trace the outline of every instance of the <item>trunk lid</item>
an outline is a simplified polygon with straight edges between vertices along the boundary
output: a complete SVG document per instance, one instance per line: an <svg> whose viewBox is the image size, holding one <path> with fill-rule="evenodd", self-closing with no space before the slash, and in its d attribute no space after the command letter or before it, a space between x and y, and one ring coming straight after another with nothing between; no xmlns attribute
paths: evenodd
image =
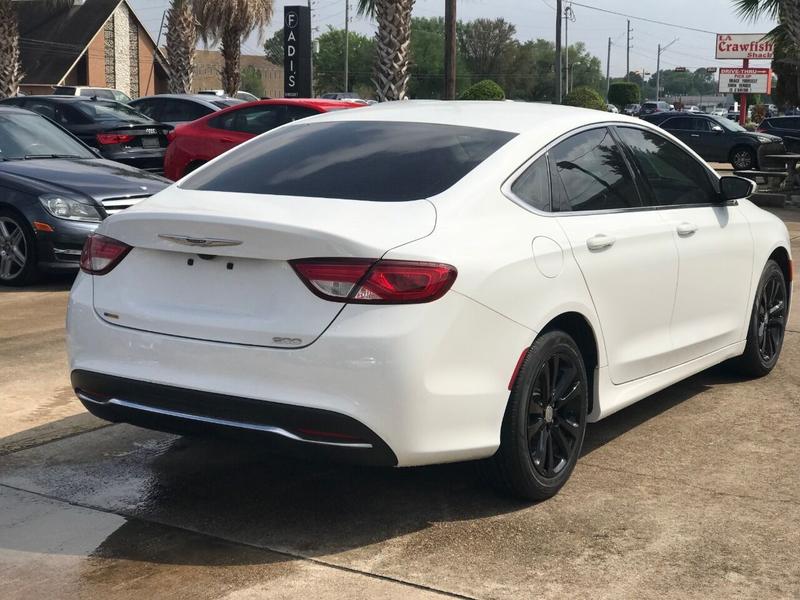
<svg viewBox="0 0 800 600"><path fill-rule="evenodd" d="M436 211L428 200L392 203L191 191L173 187L106 221L99 232L135 247L119 265L107 275L94 278L94 305L99 317L115 325L170 335L227 343L294 349L312 344L336 317L344 305L320 299L308 290L287 261L295 258L324 257L380 258L388 249L429 235L435 227Z"/></svg>

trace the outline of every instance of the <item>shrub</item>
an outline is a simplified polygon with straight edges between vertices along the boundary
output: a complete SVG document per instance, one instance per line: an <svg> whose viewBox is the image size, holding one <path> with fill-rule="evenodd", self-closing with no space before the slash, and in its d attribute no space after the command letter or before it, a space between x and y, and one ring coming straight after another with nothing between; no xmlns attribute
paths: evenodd
<svg viewBox="0 0 800 600"><path fill-rule="evenodd" d="M598 92L588 87L579 87L571 91L565 98L563 103L568 106L580 107L585 108L594 109L606 112L608 107L605 102Z"/></svg>
<svg viewBox="0 0 800 600"><path fill-rule="evenodd" d="M491 80L483 80L471 86L460 95L460 100L505 100L505 94L502 88L495 82Z"/></svg>
<svg viewBox="0 0 800 600"><path fill-rule="evenodd" d="M640 89L637 84L629 82L617 82L611 84L609 90L609 102L622 108L629 104L638 104L640 101Z"/></svg>

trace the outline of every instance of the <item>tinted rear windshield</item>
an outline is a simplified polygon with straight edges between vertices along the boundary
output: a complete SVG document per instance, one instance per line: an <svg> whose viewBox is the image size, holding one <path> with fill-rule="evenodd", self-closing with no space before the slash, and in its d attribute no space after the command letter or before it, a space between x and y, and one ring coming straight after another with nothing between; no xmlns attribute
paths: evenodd
<svg viewBox="0 0 800 600"><path fill-rule="evenodd" d="M181 187L192 190L232 192L395 202L422 199L441 193L453 185L514 137L513 133L484 129L446 125L398 122L351 121L301 124L278 130L232 152L222 159L190 177Z"/></svg>

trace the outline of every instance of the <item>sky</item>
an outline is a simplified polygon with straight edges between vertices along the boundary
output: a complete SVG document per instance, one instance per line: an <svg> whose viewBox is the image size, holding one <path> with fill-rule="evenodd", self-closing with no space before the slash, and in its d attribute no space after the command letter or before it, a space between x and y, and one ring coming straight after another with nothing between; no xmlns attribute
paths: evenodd
<svg viewBox="0 0 800 600"><path fill-rule="evenodd" d="M734 12L732 0L597 0L584 0L572 5L576 21L569 23L569 40L571 44L580 41L585 43L590 53L600 58L605 72L608 38L612 37L611 76L624 77L626 57L625 39L627 17L595 11L588 6L682 26L722 33L768 32L775 24L765 20L754 23L742 21ZM630 58L632 71L655 72L658 43L666 45L678 38L661 56L662 70L680 66L689 68L739 66L739 61L718 61L714 59L715 36L711 34L631 19L632 39ZM464 20L479 18L503 18L516 25L518 38L522 41L539 38L555 40L555 0L458 0L458 18ZM313 24L322 33L328 26L343 27L345 19L345 0L312 0ZM156 39L167 0L128 0L136 13ZM444 16L444 0L416 0L414 16L429 17ZM275 0L275 17L265 33L265 37L272 35L281 25L284 5L306 4L303 0ZM376 27L370 20L355 15L356 0L350 0L352 11L352 29L370 35ZM255 34L244 43L243 53L254 54L263 52ZM751 66L769 66L768 61L751 61Z"/></svg>

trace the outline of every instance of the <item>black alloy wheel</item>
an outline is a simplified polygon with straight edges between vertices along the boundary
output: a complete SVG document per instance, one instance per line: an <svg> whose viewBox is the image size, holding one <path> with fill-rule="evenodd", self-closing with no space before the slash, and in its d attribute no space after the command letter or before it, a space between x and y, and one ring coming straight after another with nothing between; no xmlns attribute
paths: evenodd
<svg viewBox="0 0 800 600"><path fill-rule="evenodd" d="M528 418L527 432L529 449L534 468L543 477L552 478L561 473L568 465L577 445L580 445L579 434L581 430L581 410L585 410L581 401L581 396L584 392L578 368L572 356L560 352L552 354L540 367L528 402Z"/></svg>
<svg viewBox="0 0 800 600"><path fill-rule="evenodd" d="M510 494L526 500L544 500L556 494L569 478L580 454L583 442L588 411L589 387L584 362L579 347L568 333L554 330L541 334L534 342L521 365L511 393L502 425L500 447L494 456L482 463L483 471L493 484Z"/></svg>
<svg viewBox="0 0 800 600"><path fill-rule="evenodd" d="M750 377L762 377L770 373L777 363L782 349L789 311L789 293L786 279L780 266L773 260L768 260L759 282L751 315L745 350L741 356L730 362L737 373Z"/></svg>

